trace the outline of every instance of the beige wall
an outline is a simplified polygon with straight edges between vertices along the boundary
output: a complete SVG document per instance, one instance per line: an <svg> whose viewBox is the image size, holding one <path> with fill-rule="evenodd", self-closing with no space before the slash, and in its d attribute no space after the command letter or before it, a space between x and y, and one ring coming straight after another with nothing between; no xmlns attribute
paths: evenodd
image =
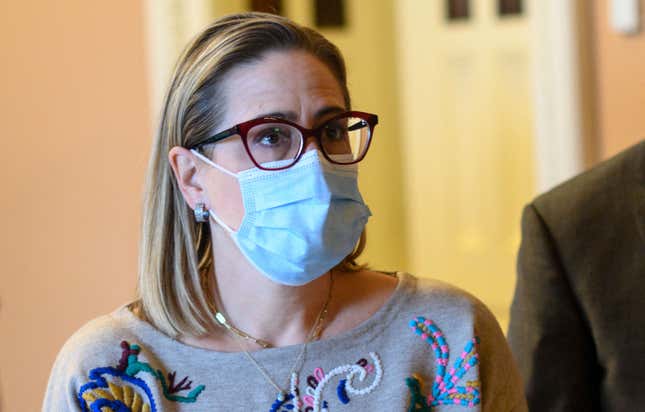
<svg viewBox="0 0 645 412"><path fill-rule="evenodd" d="M67 337L88 319L111 310L132 297L135 280L141 185L150 139L141 3L129 0L102 2L78 0L58 1L5 1L0 12L0 49L3 55L0 70L0 123L2 131L1 253L2 269L0 292L0 409L8 412L39 411L46 382L55 355Z"/></svg>
<svg viewBox="0 0 645 412"><path fill-rule="evenodd" d="M640 140L645 138L645 0L640 0L641 30L638 35L626 36L614 32L609 23L608 8L608 0L595 0L593 4L593 26L592 30L593 54L593 61L596 71L595 91L597 102L595 109L597 129L599 140L599 158L607 158Z"/></svg>

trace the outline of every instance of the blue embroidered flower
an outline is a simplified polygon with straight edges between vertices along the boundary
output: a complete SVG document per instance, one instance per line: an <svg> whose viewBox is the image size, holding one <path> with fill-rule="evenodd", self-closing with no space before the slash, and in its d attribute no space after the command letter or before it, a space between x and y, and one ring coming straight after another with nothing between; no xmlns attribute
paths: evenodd
<svg viewBox="0 0 645 412"><path fill-rule="evenodd" d="M83 412L110 410L116 412L129 412L133 411L156 412L157 408L151 389L145 381L136 376L141 373L147 373L160 382L165 399L176 402L194 402L206 386L200 385L183 397L176 393L191 389L192 382L186 377L179 382L175 383L176 372L169 373L166 378L160 370L155 370L147 363L139 362L138 357L140 350L140 346L123 341L121 345L123 350L121 358L117 367L100 367L92 369L89 373L90 382L81 386L77 395L77 400Z"/></svg>

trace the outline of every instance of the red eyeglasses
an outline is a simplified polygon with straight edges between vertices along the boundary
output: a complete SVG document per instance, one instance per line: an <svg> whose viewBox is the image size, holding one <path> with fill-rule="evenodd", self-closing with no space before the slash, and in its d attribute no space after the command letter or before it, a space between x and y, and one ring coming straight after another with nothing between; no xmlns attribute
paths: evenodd
<svg viewBox="0 0 645 412"><path fill-rule="evenodd" d="M378 121L378 115L357 111L350 111L336 115L314 129L308 129L285 119L272 117L265 117L247 121L234 126L205 139L189 147L189 149L198 149L206 145L211 144L236 135L240 136L245 149L253 163L259 168L265 170L279 170L291 167L298 161L304 152L306 138L310 136L315 137L319 147L325 158L332 163L348 165L360 162L365 156L370 145L374 129Z"/></svg>

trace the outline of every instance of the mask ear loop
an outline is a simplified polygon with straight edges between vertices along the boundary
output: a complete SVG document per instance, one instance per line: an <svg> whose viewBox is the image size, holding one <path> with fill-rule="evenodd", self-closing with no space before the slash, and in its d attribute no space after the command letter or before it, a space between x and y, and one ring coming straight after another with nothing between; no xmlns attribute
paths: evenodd
<svg viewBox="0 0 645 412"><path fill-rule="evenodd" d="M204 162L224 173L229 175L237 179L238 175L226 169L221 166L216 164L211 160L200 153L196 150L191 148L191 152L197 157Z"/></svg>
<svg viewBox="0 0 645 412"><path fill-rule="evenodd" d="M235 234L236 232L219 218L213 211L210 211L209 216L213 221L224 229L231 236Z"/></svg>
<svg viewBox="0 0 645 412"><path fill-rule="evenodd" d="M207 164L226 174L227 174L237 179L239 177L234 173L229 171L221 166L216 164L193 148L191 152L198 158ZM214 221L217 224L222 227L225 231L231 235L237 233L220 218L216 214L213 209L208 209L208 217Z"/></svg>

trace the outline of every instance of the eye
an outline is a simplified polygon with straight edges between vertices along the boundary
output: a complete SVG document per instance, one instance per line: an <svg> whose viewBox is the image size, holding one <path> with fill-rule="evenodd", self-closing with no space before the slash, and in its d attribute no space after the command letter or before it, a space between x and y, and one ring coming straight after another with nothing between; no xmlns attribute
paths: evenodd
<svg viewBox="0 0 645 412"><path fill-rule="evenodd" d="M290 134L288 130L284 130L279 127L269 127L255 132L254 130L253 143L268 147L279 145L284 143L291 142Z"/></svg>
<svg viewBox="0 0 645 412"><path fill-rule="evenodd" d="M330 140L337 140L342 139L346 136L347 132L347 128L343 126L339 123L334 122L334 123L329 124L324 127L324 137Z"/></svg>

